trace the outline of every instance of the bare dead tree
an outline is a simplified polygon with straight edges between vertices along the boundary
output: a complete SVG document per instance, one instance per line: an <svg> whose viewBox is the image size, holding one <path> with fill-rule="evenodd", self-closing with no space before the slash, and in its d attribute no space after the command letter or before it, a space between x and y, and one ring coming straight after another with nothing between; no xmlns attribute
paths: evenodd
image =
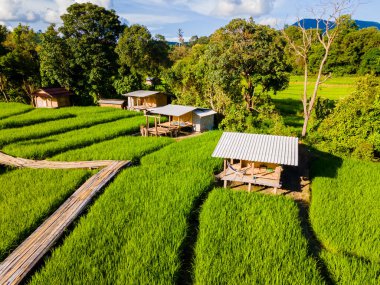
<svg viewBox="0 0 380 285"><path fill-rule="evenodd" d="M302 137L306 137L308 123L311 116L318 93L319 86L332 76L323 74L323 69L329 55L333 43L341 30L342 20L342 16L345 14L351 14L353 6L353 0L336 0L321 4L317 10L313 9L312 11L316 19L317 23L316 29L307 30L301 20L298 18L298 26L302 35L302 41L293 38L288 34L285 29L281 31L283 35L296 55L302 60L304 72L304 87L302 99L304 121L302 131ZM314 40L320 43L325 52L320 62L316 80L311 96L308 96L307 88L309 75L308 56ZM323 24L325 29L320 29Z"/></svg>

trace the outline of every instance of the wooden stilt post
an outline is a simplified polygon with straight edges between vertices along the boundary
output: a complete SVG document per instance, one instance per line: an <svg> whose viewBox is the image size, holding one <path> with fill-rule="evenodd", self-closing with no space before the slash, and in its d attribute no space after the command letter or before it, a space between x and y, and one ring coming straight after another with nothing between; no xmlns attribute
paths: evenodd
<svg viewBox="0 0 380 285"><path fill-rule="evenodd" d="M253 184L249 183L248 188L248 192L251 192L251 185Z"/></svg>
<svg viewBox="0 0 380 285"><path fill-rule="evenodd" d="M277 187L275 187L273 192L275 193L273 194L277 194Z"/></svg>
<svg viewBox="0 0 380 285"><path fill-rule="evenodd" d="M227 161L228 160L224 159L224 177L226 175L227 171Z"/></svg>
<svg viewBox="0 0 380 285"><path fill-rule="evenodd" d="M227 180L224 180L224 188L227 188Z"/></svg>
<svg viewBox="0 0 380 285"><path fill-rule="evenodd" d="M146 136L149 136L149 118L150 117L146 116Z"/></svg>
<svg viewBox="0 0 380 285"><path fill-rule="evenodd" d="M241 159L240 161L240 171L242 168L243 163Z"/></svg>
<svg viewBox="0 0 380 285"><path fill-rule="evenodd" d="M155 115L154 119L155 117L155 132L157 138L158 135L157 122L157 118Z"/></svg>

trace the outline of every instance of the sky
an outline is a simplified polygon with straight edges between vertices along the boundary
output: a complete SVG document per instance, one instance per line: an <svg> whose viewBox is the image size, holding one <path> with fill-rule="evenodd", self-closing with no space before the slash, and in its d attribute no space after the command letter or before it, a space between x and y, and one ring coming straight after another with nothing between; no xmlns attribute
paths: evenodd
<svg viewBox="0 0 380 285"><path fill-rule="evenodd" d="M311 7L317 8L323 1L332 2L327 0L0 0L0 23L10 28L15 27L20 23L29 25L35 29L44 31L50 23L61 24L60 16L65 12L67 7L76 2L81 3L90 2L116 11L123 23L130 24L141 24L147 26L152 35L159 34L164 35L168 41L177 41L178 28L183 30L185 41L194 35L203 36L212 34L217 29L225 25L233 18L247 18L252 17L256 23L269 25L275 28L281 28L285 24L293 24L297 18L315 18L310 12ZM356 0L362 2L350 8L354 19L380 22L380 0Z"/></svg>

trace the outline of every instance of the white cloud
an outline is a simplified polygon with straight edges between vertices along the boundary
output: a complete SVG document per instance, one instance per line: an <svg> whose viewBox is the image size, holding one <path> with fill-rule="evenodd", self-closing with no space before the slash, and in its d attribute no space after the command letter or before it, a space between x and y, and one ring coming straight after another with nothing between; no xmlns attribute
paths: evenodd
<svg viewBox="0 0 380 285"><path fill-rule="evenodd" d="M283 20L281 19L276 18L272 17L263 17L265 18L261 18L258 22L260 24L264 25L268 25L274 28L275 28L279 25L283 23Z"/></svg>
<svg viewBox="0 0 380 285"><path fill-rule="evenodd" d="M24 1L20 0L0 0L0 20L3 21L13 21L32 22L37 21L39 18L39 14L34 11L26 9L23 9L23 7Z"/></svg>
<svg viewBox="0 0 380 285"><path fill-rule="evenodd" d="M119 14L121 17L126 19L129 23L134 24L139 23L137 24L149 25L156 24L154 25L166 24L184 23L187 19L186 17L174 16L157 15L145 14L130 13L126 13L124 14Z"/></svg>
<svg viewBox="0 0 380 285"><path fill-rule="evenodd" d="M158 5L181 5L186 7L191 10L200 14L224 17L239 16L261 16L267 14L271 12L277 0L206 0L139 0L135 0L135 2Z"/></svg>
<svg viewBox="0 0 380 285"><path fill-rule="evenodd" d="M0 0L0 21L37 22L41 17L45 22L52 23L61 23L60 17L66 10L69 6L75 3L83 3L90 2L97 5L104 7L108 9L113 6L112 0L41 0Z"/></svg>

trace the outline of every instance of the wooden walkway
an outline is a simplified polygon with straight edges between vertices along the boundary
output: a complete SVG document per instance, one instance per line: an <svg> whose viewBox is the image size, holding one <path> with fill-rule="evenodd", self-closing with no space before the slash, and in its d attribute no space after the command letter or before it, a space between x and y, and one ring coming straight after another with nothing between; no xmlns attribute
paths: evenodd
<svg viewBox="0 0 380 285"><path fill-rule="evenodd" d="M96 168L106 166L88 180L71 196L41 225L0 264L0 284L19 284L23 279L49 250L62 235L64 231L83 211L97 193L125 166L130 165L130 161L103 161L69 162L35 161L12 157L0 152L0 164L4 164L19 167L44 168L61 168L65 169L72 168Z"/></svg>
<svg viewBox="0 0 380 285"><path fill-rule="evenodd" d="M54 169L74 169L85 168L94 169L104 167L109 165L115 161L109 160L89 161L69 162L55 161L39 160L41 161L21 158L11 156L0 152L0 164L14 167L29 168L39 169L43 168Z"/></svg>

